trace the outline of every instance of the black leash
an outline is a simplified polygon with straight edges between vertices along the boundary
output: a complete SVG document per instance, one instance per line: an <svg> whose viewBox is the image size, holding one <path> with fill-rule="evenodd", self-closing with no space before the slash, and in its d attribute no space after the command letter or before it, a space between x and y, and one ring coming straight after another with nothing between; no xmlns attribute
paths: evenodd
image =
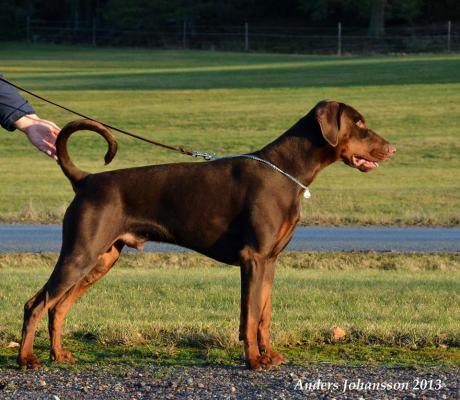
<svg viewBox="0 0 460 400"><path fill-rule="evenodd" d="M214 153L210 153L187 150L180 146L172 146L148 139L139 135L115 127L92 118L66 107L38 95L7 80L0 76L0 80L16 88L17 89L48 103L84 118L88 119L103 125L111 129L132 137L160 147L178 152L182 154L192 156L197 158L201 157L205 160L215 160L219 158ZM268 161L250 154L245 154L241 155L237 155L224 157L220 158L239 158L239 157L252 159L258 161L267 165L288 178L301 187L304 192L304 197L308 199L311 195L308 187L304 185L294 177Z"/></svg>
<svg viewBox="0 0 460 400"><path fill-rule="evenodd" d="M8 84L14 87L19 90L50 104L74 114L86 119L99 123L105 126L110 129L121 133L126 135L143 141L166 149L178 152L182 154L191 156L196 157L201 157L207 160L213 159L215 155L209 153L194 151L186 149L181 146L173 146L161 143L144 137L139 135L113 126L90 117L64 106L50 100L34 93L22 87L15 84L0 76L0 81Z"/></svg>

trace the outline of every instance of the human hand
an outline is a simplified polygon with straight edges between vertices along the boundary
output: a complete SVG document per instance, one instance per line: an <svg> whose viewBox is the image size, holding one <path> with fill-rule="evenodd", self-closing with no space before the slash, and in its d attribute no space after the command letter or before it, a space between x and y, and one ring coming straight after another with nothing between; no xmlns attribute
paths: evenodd
<svg viewBox="0 0 460 400"><path fill-rule="evenodd" d="M25 133L32 144L38 149L57 161L56 149L55 144L57 136L61 129L53 122L41 119L35 114L30 114L22 117L15 122L15 127Z"/></svg>

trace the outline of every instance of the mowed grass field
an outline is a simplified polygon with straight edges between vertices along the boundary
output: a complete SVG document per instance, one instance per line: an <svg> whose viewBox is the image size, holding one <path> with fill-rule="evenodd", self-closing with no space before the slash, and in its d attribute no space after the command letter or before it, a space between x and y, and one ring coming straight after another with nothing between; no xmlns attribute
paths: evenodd
<svg viewBox="0 0 460 400"><path fill-rule="evenodd" d="M460 55L437 55L354 57L331 57L134 49L110 49L3 43L0 47L0 71L15 82L91 116L160 141L224 155L253 151L279 136L324 97L350 103L364 114L369 125L398 146L397 156L373 173L364 174L338 163L321 173L311 187L313 198L303 201L302 224L459 225L460 187L459 183ZM274 288L273 341L294 361L328 361L352 363L421 364L459 365L460 260L458 254L422 255L376 254L290 254L281 257ZM127 256L72 309L65 328L65 342L82 363L113 361L196 363L240 363L241 347L238 341L239 295L239 271L193 254L148 255ZM2 132L0 146L0 222L59 222L73 194L70 185L54 161L33 150L21 133ZM23 303L37 291L49 276L57 255L0 255L0 366L13 366L17 349L3 348L10 341L19 341ZM90 172L157 163L191 161L187 158L117 134L120 151L111 165L103 167L104 143L93 133L72 137L71 154L77 164ZM62 125L77 117L31 98L39 114ZM47 359L48 339L44 320L37 339L38 354ZM341 326L348 334L343 342L333 343L331 336L332 327Z"/></svg>
<svg viewBox="0 0 460 400"><path fill-rule="evenodd" d="M366 253L286 253L280 257L273 293L272 336L275 347L284 351L295 362L383 363L393 365L460 365L460 258L457 254L409 255ZM108 275L94 286L71 310L65 326L64 346L75 352L82 365L93 366L95 362L109 365L130 362L137 364L164 363L188 364L205 363L241 364L241 346L238 339L240 285L238 268L221 265L201 256L190 254L146 254L124 256ZM17 349L4 348L11 341L18 341L21 328L23 303L39 289L49 276L57 255L40 255L2 254L0 262L0 367L14 366ZM45 316L38 332L37 342L38 354L47 360L49 343ZM347 331L345 339L336 343L332 338L332 329L337 326Z"/></svg>
<svg viewBox="0 0 460 400"><path fill-rule="evenodd" d="M303 201L302 224L361 224L458 226L460 203L460 145L458 128L460 124L460 55L431 55L352 57L332 57L136 49L113 49L1 43L0 48L0 71L13 81L65 105L117 126L163 142L224 155L247 152L257 149L280 135L323 98L335 99L354 105L366 118L369 126L397 145L398 154L375 172L364 174L339 163L323 171L311 186L312 198ZM59 222L73 194L70 185L56 164L31 148L21 133L1 132L0 153L0 222ZM103 167L104 143L93 133L71 139L71 154L77 164L85 170L93 171L167 162L192 161L188 158L117 134L120 151L111 166ZM78 117L33 99L31 99L39 114L62 125Z"/></svg>

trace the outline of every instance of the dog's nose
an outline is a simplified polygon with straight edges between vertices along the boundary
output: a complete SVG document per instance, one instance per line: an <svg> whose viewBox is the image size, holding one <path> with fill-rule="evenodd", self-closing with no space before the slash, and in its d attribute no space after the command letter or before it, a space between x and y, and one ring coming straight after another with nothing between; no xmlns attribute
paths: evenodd
<svg viewBox="0 0 460 400"><path fill-rule="evenodd" d="M386 146L386 150L389 155L394 155L392 154L396 153L396 146L392 144L387 144Z"/></svg>

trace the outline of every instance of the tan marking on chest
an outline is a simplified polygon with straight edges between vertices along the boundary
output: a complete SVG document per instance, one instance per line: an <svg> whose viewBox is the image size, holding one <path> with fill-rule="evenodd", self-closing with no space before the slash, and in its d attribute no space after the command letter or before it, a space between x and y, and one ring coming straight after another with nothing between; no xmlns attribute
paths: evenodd
<svg viewBox="0 0 460 400"><path fill-rule="evenodd" d="M291 221L287 220L285 221L284 221L280 228L277 239L277 242L279 242L283 240L286 236L292 229L293 225Z"/></svg>
<svg viewBox="0 0 460 400"><path fill-rule="evenodd" d="M272 251L271 256L275 256L276 257L284 248L285 247L292 236L293 231L297 223L287 220L283 222L278 233L277 239Z"/></svg>

